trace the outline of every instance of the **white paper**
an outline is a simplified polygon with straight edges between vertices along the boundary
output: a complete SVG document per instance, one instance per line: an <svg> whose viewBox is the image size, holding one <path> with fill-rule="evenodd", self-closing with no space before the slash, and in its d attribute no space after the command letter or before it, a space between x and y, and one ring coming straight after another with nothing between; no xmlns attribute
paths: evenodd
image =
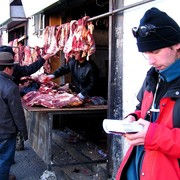
<svg viewBox="0 0 180 180"><path fill-rule="evenodd" d="M103 128L105 132L109 134L109 133L112 134L123 133L121 134L126 133L135 133L141 131L143 128L144 127L136 122L129 123L123 120L118 120L108 119L104 119L103 124Z"/></svg>

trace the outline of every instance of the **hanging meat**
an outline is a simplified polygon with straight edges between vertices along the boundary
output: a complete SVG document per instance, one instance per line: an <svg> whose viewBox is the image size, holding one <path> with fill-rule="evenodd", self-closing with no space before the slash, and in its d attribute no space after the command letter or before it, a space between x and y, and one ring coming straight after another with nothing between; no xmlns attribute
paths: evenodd
<svg viewBox="0 0 180 180"><path fill-rule="evenodd" d="M96 49L95 46L95 42L93 38L93 34L94 27L92 23L93 22L88 22L89 17L87 16L83 17L83 18L78 20L74 27L74 20L72 23L73 26L72 26L70 30L71 30L70 36L67 42L69 44L66 44L63 51L65 54L65 56L66 60L67 60L75 54L76 52L83 51L83 56L87 56L88 60L90 58L88 57L94 53Z"/></svg>
<svg viewBox="0 0 180 180"><path fill-rule="evenodd" d="M87 56L88 57L95 52L95 43L93 37L91 33L93 29L91 26L91 29L88 29L88 25L87 21L89 17L87 16L86 16L83 18L78 20L78 23L77 28L74 33L72 45L74 53L76 52L83 51L83 56ZM92 27L92 22L91 25Z"/></svg>
<svg viewBox="0 0 180 180"><path fill-rule="evenodd" d="M45 52L50 54L53 53L51 54L56 54L56 52L57 52L61 49L59 49L56 37L57 30L57 26L47 26L44 31L43 33L44 35L44 46Z"/></svg>
<svg viewBox="0 0 180 180"><path fill-rule="evenodd" d="M77 20L73 20L69 23L66 23L59 26L47 26L44 31L43 33L44 37L44 48L46 53L55 53L60 50L64 52L65 58L67 62L73 55L80 51L83 51L83 56L87 56L87 59L89 59L89 56L93 54L96 50L95 46L95 42L93 36L94 24L93 26L92 22L88 21L89 18L90 17L86 16L81 19Z"/></svg>
<svg viewBox="0 0 180 180"><path fill-rule="evenodd" d="M32 62L34 62L38 60L38 59L41 55L41 51L40 47L36 46L33 48L31 48L31 52Z"/></svg>
<svg viewBox="0 0 180 180"><path fill-rule="evenodd" d="M87 55L88 59L93 53L95 53L96 50L95 43L93 36L94 26L92 22L87 22L87 26L88 30L86 35L87 37L87 43L88 45L87 50L86 53L87 51Z"/></svg>
<svg viewBox="0 0 180 180"><path fill-rule="evenodd" d="M33 61L31 54L31 50L30 46L25 46L24 49L24 59L21 63L21 65L22 65L25 66L23 65L28 65L32 63Z"/></svg>
<svg viewBox="0 0 180 180"><path fill-rule="evenodd" d="M66 43L68 39L70 32L70 23L67 23L63 24L57 27L56 40L57 38L57 44L60 50L63 50Z"/></svg>
<svg viewBox="0 0 180 180"><path fill-rule="evenodd" d="M9 42L9 46L11 46L13 50L14 54L15 52L14 59L17 63L18 61L19 63L19 54L18 43L18 39L14 39L14 40Z"/></svg>
<svg viewBox="0 0 180 180"><path fill-rule="evenodd" d="M70 31L68 39L64 47L63 51L65 55L65 59L68 61L69 58L73 56L73 47L72 43L73 41L74 33L77 27L77 22L76 20L72 20L70 23Z"/></svg>
<svg viewBox="0 0 180 180"><path fill-rule="evenodd" d="M18 43L18 56L20 65L22 65L22 63L24 60L24 47L25 47L22 43Z"/></svg>

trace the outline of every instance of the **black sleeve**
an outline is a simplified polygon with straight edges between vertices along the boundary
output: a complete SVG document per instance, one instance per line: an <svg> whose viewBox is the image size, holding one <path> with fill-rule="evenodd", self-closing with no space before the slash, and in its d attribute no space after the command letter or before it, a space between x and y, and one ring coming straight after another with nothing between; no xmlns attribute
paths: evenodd
<svg viewBox="0 0 180 180"><path fill-rule="evenodd" d="M44 60L41 56L38 60L28 66L21 66L19 65L20 64L14 65L14 71L12 76L16 78L16 79L20 79L21 77L28 76L34 73L40 69L43 65L45 61L45 58Z"/></svg>
<svg viewBox="0 0 180 180"><path fill-rule="evenodd" d="M19 91L19 88L16 87L12 88L12 89L9 94L9 97L12 97L8 99L8 103L9 107L11 113L15 124L16 124L18 131L22 133L25 141L26 140L28 139L28 135L26 123L24 111L22 106L21 99Z"/></svg>
<svg viewBox="0 0 180 180"><path fill-rule="evenodd" d="M55 78L57 78L61 76L69 73L70 71L69 63L66 64L60 67L55 71L54 70L53 76L54 74Z"/></svg>

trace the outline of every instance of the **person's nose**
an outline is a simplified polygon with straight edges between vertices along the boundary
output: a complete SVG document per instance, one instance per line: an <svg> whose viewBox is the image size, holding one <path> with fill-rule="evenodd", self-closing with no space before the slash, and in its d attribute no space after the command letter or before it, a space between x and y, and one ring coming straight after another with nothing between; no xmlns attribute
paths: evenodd
<svg viewBox="0 0 180 180"><path fill-rule="evenodd" d="M145 58L148 60L149 64L149 65L153 65L156 61L154 56L153 53L149 52L145 52L147 53L144 53Z"/></svg>

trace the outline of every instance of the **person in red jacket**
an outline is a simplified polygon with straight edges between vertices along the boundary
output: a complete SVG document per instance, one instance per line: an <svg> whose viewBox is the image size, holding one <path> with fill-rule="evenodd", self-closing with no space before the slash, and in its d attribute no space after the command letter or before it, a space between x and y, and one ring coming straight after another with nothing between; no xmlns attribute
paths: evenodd
<svg viewBox="0 0 180 180"><path fill-rule="evenodd" d="M133 34L137 41L137 45L139 52L142 52L147 59L150 65L152 66L147 73L145 80L137 96L139 103L136 107L135 111L126 117L125 121L131 122L136 121L143 126L143 130L134 134L126 133L124 136L130 146L126 154L121 163L117 173L116 180L179 180L180 178L180 27L173 19L164 12L154 7L146 11L140 22L139 26L132 29Z"/></svg>

